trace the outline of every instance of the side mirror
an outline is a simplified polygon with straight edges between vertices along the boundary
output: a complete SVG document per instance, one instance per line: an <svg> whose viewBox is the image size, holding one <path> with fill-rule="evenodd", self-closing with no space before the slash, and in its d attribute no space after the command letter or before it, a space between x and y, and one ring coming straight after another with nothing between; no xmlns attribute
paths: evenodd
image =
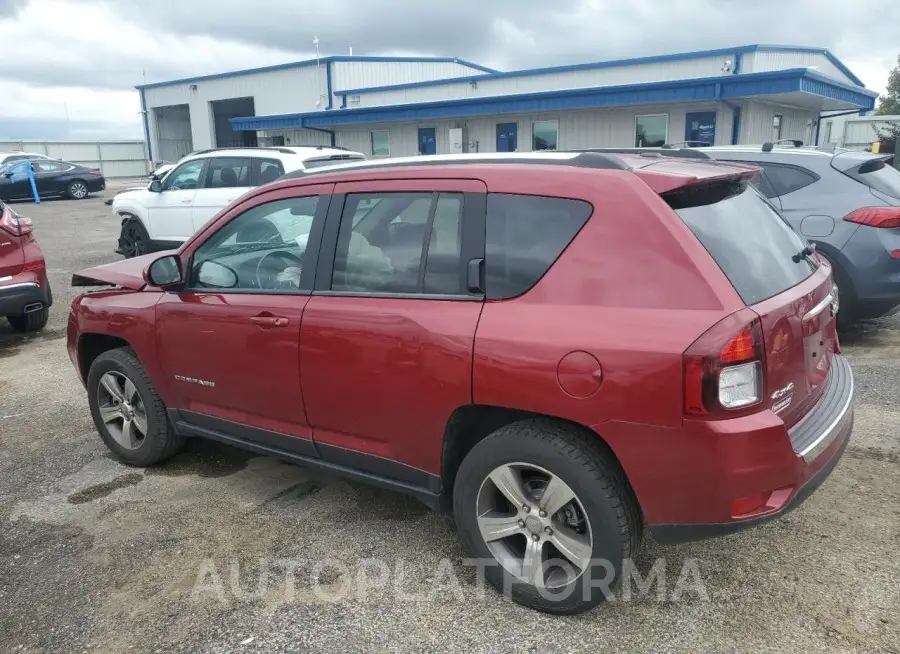
<svg viewBox="0 0 900 654"><path fill-rule="evenodd" d="M144 280L149 284L161 288L168 288L179 285L183 282L183 278L180 258L176 255L167 255L153 261L144 272Z"/></svg>
<svg viewBox="0 0 900 654"><path fill-rule="evenodd" d="M162 183L158 179L154 179L149 183L148 189L150 192L159 193L163 191Z"/></svg>
<svg viewBox="0 0 900 654"><path fill-rule="evenodd" d="M225 289L234 288L238 282L238 277L235 271L228 267L215 261L207 260L200 263L197 269L197 281L202 285L206 287Z"/></svg>

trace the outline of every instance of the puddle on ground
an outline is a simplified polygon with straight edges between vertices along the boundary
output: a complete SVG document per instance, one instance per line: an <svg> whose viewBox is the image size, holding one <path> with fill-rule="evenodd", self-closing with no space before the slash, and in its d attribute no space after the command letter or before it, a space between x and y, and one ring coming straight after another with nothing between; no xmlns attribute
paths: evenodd
<svg viewBox="0 0 900 654"><path fill-rule="evenodd" d="M136 485L142 481L144 476L140 473L132 472L120 476L108 482L97 484L76 492L68 496L68 502L72 504L83 504L109 495L116 490Z"/></svg>
<svg viewBox="0 0 900 654"><path fill-rule="evenodd" d="M198 438L190 438L181 452L173 458L145 470L147 475L174 476L195 475L202 478L217 478L230 476L244 469L250 459L260 455L210 440Z"/></svg>

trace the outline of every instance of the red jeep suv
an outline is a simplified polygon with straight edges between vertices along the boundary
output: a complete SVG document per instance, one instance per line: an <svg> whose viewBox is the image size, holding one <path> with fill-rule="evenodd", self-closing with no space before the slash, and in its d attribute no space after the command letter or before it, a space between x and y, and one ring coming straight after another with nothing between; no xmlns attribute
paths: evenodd
<svg viewBox="0 0 900 654"><path fill-rule="evenodd" d="M292 173L233 202L175 252L144 256L83 271L72 279L75 285L113 285L84 294L73 302L68 328L68 351L86 386L94 422L107 447L127 464L152 465L174 455L188 436L206 437L414 495L435 509L451 511L470 555L485 562L485 578L523 604L559 614L583 611L605 598L647 531L664 543L721 535L781 514L801 503L829 475L846 447L852 428L853 375L838 346L831 270L749 184L756 168L708 161L590 153L534 153L384 160Z"/></svg>
<svg viewBox="0 0 900 654"><path fill-rule="evenodd" d="M44 328L49 318L49 308L52 303L52 295L47 276L44 256L33 235L33 226L30 219L18 216L9 206L0 202L0 317L5 317L15 331L37 331Z"/></svg>

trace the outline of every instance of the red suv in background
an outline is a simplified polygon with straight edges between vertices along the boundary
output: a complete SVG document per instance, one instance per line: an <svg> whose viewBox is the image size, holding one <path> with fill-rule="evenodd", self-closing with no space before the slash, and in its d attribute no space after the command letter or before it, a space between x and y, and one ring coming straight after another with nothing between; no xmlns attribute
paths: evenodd
<svg viewBox="0 0 900 654"><path fill-rule="evenodd" d="M36 331L44 328L48 320L52 297L43 254L33 235L33 227L30 219L18 216L9 206L0 202L0 317L5 317L16 331Z"/></svg>
<svg viewBox="0 0 900 654"><path fill-rule="evenodd" d="M648 529L659 541L674 542L724 534L781 514L802 502L829 475L847 445L852 426L853 376L836 339L832 271L748 183L757 169L737 164L643 156L552 153L548 154L421 157L298 172L244 196L223 211L175 253L144 256L84 271L73 277L76 285L113 284L75 299L69 319L68 351L86 386L95 423L108 448L129 465L152 465L176 453L186 436L203 436L412 494L436 509L451 510L470 555L487 561L486 578L524 604L550 612L575 613L601 602Z"/></svg>

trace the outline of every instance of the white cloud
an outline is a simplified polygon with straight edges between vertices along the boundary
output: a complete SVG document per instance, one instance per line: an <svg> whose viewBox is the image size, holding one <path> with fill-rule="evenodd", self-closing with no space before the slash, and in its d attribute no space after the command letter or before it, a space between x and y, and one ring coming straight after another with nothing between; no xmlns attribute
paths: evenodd
<svg viewBox="0 0 900 654"><path fill-rule="evenodd" d="M5 55L0 61L0 138L25 123L29 130L39 129L42 119L55 130L68 119L70 132L141 136L137 84L225 71L311 58L313 36L319 36L323 54L345 53L352 44L355 54L415 53L454 56L505 69L573 63L756 43L791 43L829 47L872 89L882 92L900 49L896 39L878 37L878 28L900 24L900 4L893 0L860 0L830 5L819 0L670 0L636 0L626 3L615 0L430 0L330 0L326 2L298 2L294 0L258 0L253 3L217 0L161 0L138 2L131 0L0 0L0 39Z"/></svg>

